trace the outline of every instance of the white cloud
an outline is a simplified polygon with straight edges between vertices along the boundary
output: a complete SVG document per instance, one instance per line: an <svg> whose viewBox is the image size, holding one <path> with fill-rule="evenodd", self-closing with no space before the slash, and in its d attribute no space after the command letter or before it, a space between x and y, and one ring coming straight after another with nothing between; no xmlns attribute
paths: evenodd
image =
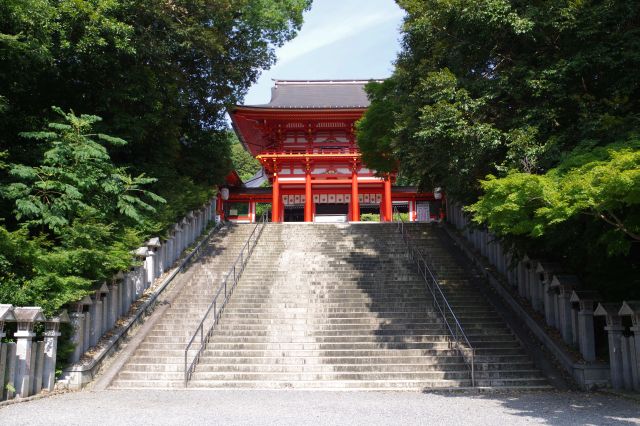
<svg viewBox="0 0 640 426"><path fill-rule="evenodd" d="M328 22L307 31L301 32L299 36L276 51L279 66L295 60L299 57L316 50L359 33L388 21L397 20L398 14L382 12L378 12L363 16L360 16L353 20L334 21Z"/></svg>

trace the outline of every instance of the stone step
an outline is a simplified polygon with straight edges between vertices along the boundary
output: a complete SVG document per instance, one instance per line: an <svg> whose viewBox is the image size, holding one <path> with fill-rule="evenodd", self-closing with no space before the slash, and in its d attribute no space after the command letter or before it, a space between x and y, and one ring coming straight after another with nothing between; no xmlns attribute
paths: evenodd
<svg viewBox="0 0 640 426"><path fill-rule="evenodd" d="M200 365L213 365L233 363L264 364L294 363L301 364L324 364L328 365L339 364L367 364L378 365L388 363L399 363L428 364L432 363L443 364L451 362L465 364L459 354L455 353L428 356L418 355L403 355L393 356L389 355L373 356L343 356L339 357L321 356L285 356L281 355L275 356L264 356L260 353L256 353L251 356L221 356L215 357L211 356L201 360ZM482 366L489 366L494 364L502 365L506 368L510 365L530 363L528 356L524 354L514 355L476 355L475 360L476 369L487 369ZM144 364L167 365L178 365L184 368L184 353L180 356L152 357L135 354L128 365Z"/></svg>
<svg viewBox="0 0 640 426"><path fill-rule="evenodd" d="M432 305L429 292L413 261L406 256L406 246L397 233L395 224L324 225L268 224L265 229L223 314L213 333L188 387L222 387L348 389L450 389L470 387L469 369L457 351L449 348L449 339L442 322ZM536 389L548 387L509 329L471 283L472 272L459 267L428 226L411 226L419 234L415 240L436 264L442 289L476 349L477 382L483 386L511 389ZM154 328L127 363L114 383L114 387L183 387L184 342L189 339L209 305L233 256L218 257L212 256L209 263L194 274L193 280ZM187 359L196 355L197 342Z"/></svg>
<svg viewBox="0 0 640 426"><path fill-rule="evenodd" d="M371 363L353 362L342 363L334 362L330 364L316 363L308 363L307 359L302 358L296 359L283 358L275 360L282 362L256 363L249 361L231 363L223 359L215 363L198 363L197 372L213 372L217 371L236 372L341 372L401 372L424 371L451 371L468 369L468 365L455 357L442 358L435 362L430 358L423 358L423 362L404 362L404 358L397 358L397 363L393 360L386 362L376 362L375 357ZM476 377L486 377L485 372L501 372L505 374L524 371L536 371L532 362L508 363L486 363L482 365L476 365ZM184 374L184 363L166 363L160 364L150 363L128 364L122 371L132 374L137 373L171 372ZM324 358L316 361L325 361Z"/></svg>
<svg viewBox="0 0 640 426"><path fill-rule="evenodd" d="M364 357L381 356L435 356L448 355L457 356L458 352L454 349L293 349L286 350L287 356L300 357L316 357L320 356L331 357L358 356ZM253 356L263 356L274 357L283 356L283 349L215 349L208 347L202 354L205 357L211 357L230 356L234 357ZM150 349L140 348L135 353L144 357L165 357L170 358L184 356L184 348L172 349ZM475 353L480 356L509 355L518 355L523 353L521 348L504 348L489 347L475 349Z"/></svg>
<svg viewBox="0 0 640 426"><path fill-rule="evenodd" d="M423 349L441 349L445 350L449 348L449 341L423 341L415 342L381 341L323 342L291 342L285 341L259 342L252 342L221 340L216 339L210 342L206 347L212 350L232 350L236 351L247 350L262 350L266 351L275 350L293 351L298 350L324 350L328 351L341 350L376 350L381 349L400 350ZM473 345L475 349L491 348L520 349L518 341L493 341L474 341ZM142 350L159 350L163 351L174 350L184 350L185 344L181 342L177 343L164 343L144 342L138 347Z"/></svg>

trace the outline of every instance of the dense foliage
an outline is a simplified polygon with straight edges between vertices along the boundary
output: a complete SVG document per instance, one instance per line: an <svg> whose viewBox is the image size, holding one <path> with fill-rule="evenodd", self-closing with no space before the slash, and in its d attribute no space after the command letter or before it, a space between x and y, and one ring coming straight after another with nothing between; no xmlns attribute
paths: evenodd
<svg viewBox="0 0 640 426"><path fill-rule="evenodd" d="M260 162L251 155L242 145L234 133L229 136L232 141L231 150L231 157L233 168L238 174L241 179L245 182L251 179L261 168Z"/></svg>
<svg viewBox="0 0 640 426"><path fill-rule="evenodd" d="M240 101L261 70L270 66L275 60L273 49L294 36L302 21L302 13L309 5L309 0L182 0L176 1L144 0L8 0L0 3L0 93L3 109L0 115L0 151L7 150L12 162L31 164L41 147L36 144L26 144L18 137L19 132L36 130L51 119L50 105L103 117L98 130L124 138L129 144L109 150L117 164L130 166L134 174L144 173L159 178L153 189L168 200L165 209L160 209L159 218L166 225L188 210L202 204L211 194L211 186L225 176L230 167L230 147L224 114L227 106ZM2 216L10 217L7 205Z"/></svg>
<svg viewBox="0 0 640 426"><path fill-rule="evenodd" d="M640 75L636 71L640 63L640 2L629 0L559 2L555 1L482 0L471 3L457 0L397 0L407 13L403 27L402 47L393 76L382 84L371 83L367 89L373 103L358 127L359 142L367 161L381 171L399 168L401 173L423 188L444 187L450 197L471 204L477 222L484 224L522 252L558 259L593 286L632 281L638 277L638 236L640 216L638 145L637 139L640 128Z"/></svg>
<svg viewBox="0 0 640 426"><path fill-rule="evenodd" d="M104 144L126 145L124 140L101 134L91 134L92 126L100 119L95 116L77 116L57 110L64 121L49 124L47 131L23 134L28 138L42 141L45 148L44 156L36 166L14 164L8 169L13 182L1 188L3 196L13 201L15 218L22 224L20 230L9 232L0 226L0 300L17 305L39 305L51 314L67 303L79 300L98 282L105 280L118 271L127 269L131 264L131 250L139 238L135 225L140 225L146 215L154 213L155 209L149 202L157 204L165 201L144 187L156 180L142 176L132 177L124 168L113 165Z"/></svg>
<svg viewBox="0 0 640 426"><path fill-rule="evenodd" d="M259 72L275 63L274 48L293 37L302 23L302 12L310 6L310 0L7 0L0 2L0 166L0 183L4 195L0 200L0 301L22 304L42 304L49 312L75 297L116 270L130 266L129 250L145 236L162 232L179 217L213 196L215 186L231 168L231 145L225 117L226 108L241 101L248 87L257 79ZM102 117L68 114L61 111L73 111Z"/></svg>

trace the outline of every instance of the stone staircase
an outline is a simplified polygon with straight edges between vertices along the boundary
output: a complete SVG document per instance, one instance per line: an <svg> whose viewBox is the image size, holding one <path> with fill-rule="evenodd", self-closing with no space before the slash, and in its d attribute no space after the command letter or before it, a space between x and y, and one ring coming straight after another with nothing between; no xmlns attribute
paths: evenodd
<svg viewBox="0 0 640 426"><path fill-rule="evenodd" d="M531 361L509 328L495 310L481 294L473 282L474 274L454 257L445 241L447 235L435 225L429 224L410 223L406 225L413 243L421 250L432 265L447 300L460 322L471 343L476 349L476 375L477 386L484 387L538 389L551 389L548 383Z"/></svg>
<svg viewBox="0 0 640 426"><path fill-rule="evenodd" d="M460 389L471 387L470 370L457 351L450 349L443 324L432 308L431 300L413 262L407 257L404 243L393 224L268 224L263 233L208 345L189 383L189 388L276 388L398 390ZM411 225L411 232L423 249L429 249L439 264L443 287L476 350L476 379L478 387L540 389L549 387L506 325L470 282L470 272L456 262L429 225ZM198 266L196 276L118 375L113 387L182 387L185 344L211 299L213 288L198 278L206 272L220 275L232 261L253 225L233 227L222 240L225 252L207 258L206 265Z"/></svg>
<svg viewBox="0 0 640 426"><path fill-rule="evenodd" d="M178 284L167 291L176 293L174 301L164 315L152 329L112 382L111 388L130 388L151 387L164 388L184 386L184 347L203 317L221 280L237 257L242 247L255 225L236 225L225 227L213 235L203 256L180 279L185 281L183 286ZM170 299L172 295L168 294L166 298Z"/></svg>

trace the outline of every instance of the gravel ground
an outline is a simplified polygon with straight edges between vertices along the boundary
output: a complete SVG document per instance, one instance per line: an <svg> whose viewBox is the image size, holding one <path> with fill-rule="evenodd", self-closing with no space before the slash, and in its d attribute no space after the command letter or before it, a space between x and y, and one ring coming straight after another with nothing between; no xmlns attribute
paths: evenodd
<svg viewBox="0 0 640 426"><path fill-rule="evenodd" d="M0 408L0 425L58 425L67 424L98 425L197 425L201 424L300 425L332 424L337 425L435 425L487 424L495 425L550 424L640 425L640 403L609 395L562 392L495 394L469 394L459 393L445 394L398 392L348 392L217 390L107 390L96 392L85 391L59 395Z"/></svg>

